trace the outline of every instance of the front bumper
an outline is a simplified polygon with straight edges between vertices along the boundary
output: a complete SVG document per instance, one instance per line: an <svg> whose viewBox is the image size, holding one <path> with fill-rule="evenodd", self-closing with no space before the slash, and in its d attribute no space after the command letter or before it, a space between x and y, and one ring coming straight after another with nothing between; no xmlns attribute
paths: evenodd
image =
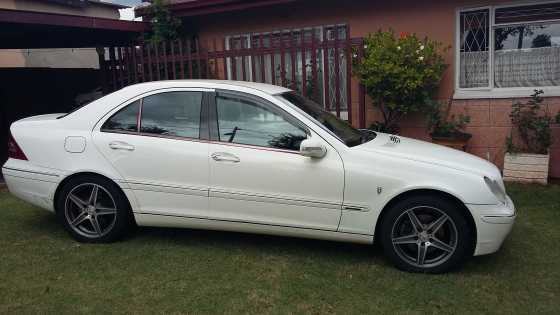
<svg viewBox="0 0 560 315"><path fill-rule="evenodd" d="M512 228L517 215L516 212L515 206L512 201L508 196L505 204L493 205L479 205L467 204L467 205L474 217L477 230L477 242L474 254L475 256L488 254L496 252L501 246L504 241L509 234Z"/></svg>

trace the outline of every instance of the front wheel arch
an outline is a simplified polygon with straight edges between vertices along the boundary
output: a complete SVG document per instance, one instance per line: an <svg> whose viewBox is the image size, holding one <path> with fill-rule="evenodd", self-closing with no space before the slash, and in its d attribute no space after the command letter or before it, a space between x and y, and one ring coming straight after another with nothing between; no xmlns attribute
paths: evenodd
<svg viewBox="0 0 560 315"><path fill-rule="evenodd" d="M377 238L376 235L379 235L379 230L382 225L383 220L389 209L390 209L399 201L416 196L431 196L448 200L455 204L467 221L472 237L471 250L471 254L473 254L476 246L477 238L476 224L471 212L461 200L453 195L443 191L431 189L416 189L404 192L394 197L385 205L381 211L376 223L374 235L374 243Z"/></svg>

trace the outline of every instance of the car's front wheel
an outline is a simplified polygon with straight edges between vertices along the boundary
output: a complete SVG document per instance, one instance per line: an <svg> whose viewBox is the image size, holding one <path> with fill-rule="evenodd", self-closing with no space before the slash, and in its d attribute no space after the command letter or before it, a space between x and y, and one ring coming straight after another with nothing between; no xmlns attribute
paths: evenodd
<svg viewBox="0 0 560 315"><path fill-rule="evenodd" d="M126 198L119 188L115 184L108 180L100 177L87 175L71 179L62 186L56 201L57 216L68 232L77 240L83 242L111 242L123 236L131 222L130 207Z"/></svg>
<svg viewBox="0 0 560 315"><path fill-rule="evenodd" d="M385 253L398 268L406 271L432 273L441 273L461 265L472 253L473 236L467 220L463 212L455 203L447 199L428 195L426 196L415 196L398 202L391 207L381 221L380 232L379 236Z"/></svg>

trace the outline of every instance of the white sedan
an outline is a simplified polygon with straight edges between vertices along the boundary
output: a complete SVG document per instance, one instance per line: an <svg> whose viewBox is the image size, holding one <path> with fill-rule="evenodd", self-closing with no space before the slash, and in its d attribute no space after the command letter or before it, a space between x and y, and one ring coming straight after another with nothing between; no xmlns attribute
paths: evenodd
<svg viewBox="0 0 560 315"><path fill-rule="evenodd" d="M313 238L370 244L376 239L396 266L407 271L439 273L459 265L472 255L483 255L497 251L510 231L516 215L514 205L506 193L500 172L493 164L472 155L445 147L403 137L355 129L312 102L285 88L259 83L199 80L195 81L161 81L132 85L97 100L70 113L35 116L14 122L10 127L9 158L2 169L9 191L20 198L55 213L71 236L82 242L111 242L122 236L131 225L210 229Z"/></svg>

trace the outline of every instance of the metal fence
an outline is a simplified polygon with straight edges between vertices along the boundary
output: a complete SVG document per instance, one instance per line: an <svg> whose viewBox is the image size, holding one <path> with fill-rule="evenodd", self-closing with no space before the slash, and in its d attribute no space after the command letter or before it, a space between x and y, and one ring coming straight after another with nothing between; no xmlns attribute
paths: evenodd
<svg viewBox="0 0 560 315"><path fill-rule="evenodd" d="M181 79L224 79L259 82L279 85L293 89L323 105L325 109L361 128L365 127L365 98L363 86L358 86L354 97L358 97L357 102L352 102L352 61L361 58L363 51L363 39L350 37L349 29L345 24L295 29L281 30L264 33L252 33L227 36L223 38L204 41L188 38L156 43L136 43L123 47L107 47L105 59L101 61L102 75L106 77L104 91L116 90L128 85L146 81Z"/></svg>

